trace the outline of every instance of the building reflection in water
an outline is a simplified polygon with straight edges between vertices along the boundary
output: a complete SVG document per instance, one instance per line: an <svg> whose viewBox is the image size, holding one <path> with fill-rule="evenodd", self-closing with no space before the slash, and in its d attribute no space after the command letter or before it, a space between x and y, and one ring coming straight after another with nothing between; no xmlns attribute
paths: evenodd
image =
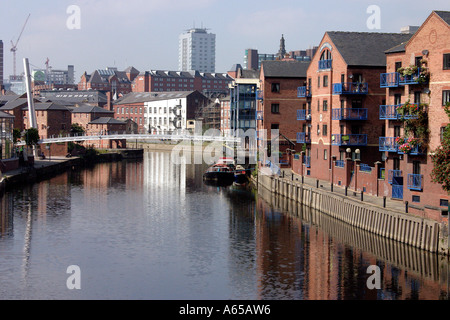
<svg viewBox="0 0 450 320"><path fill-rule="evenodd" d="M191 286L221 297L225 295L231 299L298 299L311 300L390 299L394 300L419 299L448 299L448 260L442 260L437 256L359 230L318 212L260 190L258 194L250 190L235 187L221 188L204 185L202 175L208 165L185 165L172 163L170 152L146 152L143 161L127 161L97 165L89 169L77 170L0 196L0 238L15 237L24 241L16 241L23 246L22 281L26 287L30 253L33 249L33 236L39 236L37 246L43 251L57 238L53 250L73 249L70 237L66 238L67 230L74 230L78 233L86 228L93 233L86 243L98 237L96 228L106 225L113 230L103 230L110 235L120 234L125 241L124 252L144 257L137 259L147 262L155 269L162 263L182 273L177 279L182 282L180 290L188 291ZM382 269L382 290L368 290L367 285L367 267L377 265ZM118 238L107 238L105 248L123 246ZM210 279L219 270L226 269L224 279ZM35 268L43 262L36 257ZM217 287L209 288L210 283Z"/></svg>
<svg viewBox="0 0 450 320"><path fill-rule="evenodd" d="M293 299L324 300L380 299L387 300L406 300L413 299L430 300L449 299L449 270L448 259L443 257L392 241L355 228L321 213L284 198L272 195L261 188L258 195L257 210L260 217L256 219L259 285L260 299L273 298L273 283L277 283L280 291L289 292L288 298ZM367 285L368 275L367 268L372 265L378 265L381 270L382 290L368 290ZM273 276L279 279L274 282Z"/></svg>

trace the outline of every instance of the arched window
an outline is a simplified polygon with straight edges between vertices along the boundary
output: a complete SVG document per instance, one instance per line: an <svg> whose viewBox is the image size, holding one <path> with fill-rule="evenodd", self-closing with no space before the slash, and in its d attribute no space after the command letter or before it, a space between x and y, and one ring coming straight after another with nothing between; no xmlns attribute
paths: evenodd
<svg viewBox="0 0 450 320"><path fill-rule="evenodd" d="M332 65L332 58L331 51L327 49L325 49L322 53L320 57L319 66L319 70L327 69L331 69Z"/></svg>

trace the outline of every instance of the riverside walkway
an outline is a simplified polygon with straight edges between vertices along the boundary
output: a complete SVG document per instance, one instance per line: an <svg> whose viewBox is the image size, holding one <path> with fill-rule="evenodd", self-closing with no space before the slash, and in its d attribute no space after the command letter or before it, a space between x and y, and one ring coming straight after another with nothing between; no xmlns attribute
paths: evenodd
<svg viewBox="0 0 450 320"><path fill-rule="evenodd" d="M347 188L347 196L345 193L345 187L334 185L332 187L329 181L318 180L304 175L303 180L303 184L313 187L317 187L325 191L336 194L355 200L370 204L379 207L397 211L401 213L406 213L406 204L401 201L388 198L378 197L363 193L362 200L361 199L361 192L357 192L353 190ZM281 177L286 180L293 181L302 182L302 176L294 172L289 169L281 169Z"/></svg>

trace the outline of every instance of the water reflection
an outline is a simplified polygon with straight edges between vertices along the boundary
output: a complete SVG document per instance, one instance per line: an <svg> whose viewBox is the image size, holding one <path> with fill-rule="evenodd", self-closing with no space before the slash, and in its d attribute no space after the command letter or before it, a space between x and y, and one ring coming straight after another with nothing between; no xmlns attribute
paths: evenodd
<svg viewBox="0 0 450 320"><path fill-rule="evenodd" d="M448 264L437 256L372 235L280 197L275 197L261 189L259 193L243 188L206 186L201 179L208 165L193 165L173 164L168 152L148 152L143 161L101 164L91 168L69 172L46 181L4 194L0 199L0 295L3 299L285 299L326 300L375 299L448 299ZM66 267L73 264L80 265L83 275L82 290L74 292L66 289ZM378 264L382 271L382 290L367 290L367 267Z"/></svg>

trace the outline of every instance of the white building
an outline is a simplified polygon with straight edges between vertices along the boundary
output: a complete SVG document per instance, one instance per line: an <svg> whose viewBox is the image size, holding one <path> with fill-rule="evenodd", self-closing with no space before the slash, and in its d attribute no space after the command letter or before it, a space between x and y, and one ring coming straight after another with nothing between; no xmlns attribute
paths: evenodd
<svg viewBox="0 0 450 320"><path fill-rule="evenodd" d="M179 36L179 71L196 71L210 73L215 73L215 63L216 41L216 34L208 33L206 29L192 28Z"/></svg>

